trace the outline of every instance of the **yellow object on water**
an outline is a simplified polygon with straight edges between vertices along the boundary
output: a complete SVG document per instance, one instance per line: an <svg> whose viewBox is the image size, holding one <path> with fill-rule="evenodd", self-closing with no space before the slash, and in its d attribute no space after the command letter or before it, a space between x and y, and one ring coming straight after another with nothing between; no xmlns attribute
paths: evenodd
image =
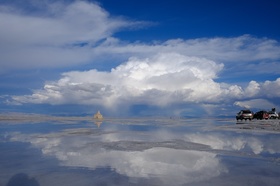
<svg viewBox="0 0 280 186"><path fill-rule="evenodd" d="M103 119L103 117L101 113L100 112L99 110L96 114L94 114L93 118L96 119Z"/></svg>

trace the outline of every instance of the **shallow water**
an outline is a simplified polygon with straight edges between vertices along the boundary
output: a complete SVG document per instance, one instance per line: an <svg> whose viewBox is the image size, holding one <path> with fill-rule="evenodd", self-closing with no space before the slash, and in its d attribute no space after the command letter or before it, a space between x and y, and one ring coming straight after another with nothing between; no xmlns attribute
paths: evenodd
<svg viewBox="0 0 280 186"><path fill-rule="evenodd" d="M70 186L95 185L221 185L279 185L280 179L280 133L279 120L249 121L236 123L235 119L168 119L162 118L106 119L101 122L97 122L89 118L63 119L21 119L0 120L0 186L13 186L22 183L33 186L66 185Z"/></svg>

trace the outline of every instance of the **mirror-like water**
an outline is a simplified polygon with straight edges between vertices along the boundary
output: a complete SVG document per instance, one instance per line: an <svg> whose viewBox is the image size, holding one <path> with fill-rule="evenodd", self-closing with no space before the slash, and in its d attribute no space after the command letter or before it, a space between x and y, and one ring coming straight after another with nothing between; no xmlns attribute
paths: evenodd
<svg viewBox="0 0 280 186"><path fill-rule="evenodd" d="M25 183L32 186L65 185L179 185L278 185L280 181L280 135L279 124L280 120L252 121L237 123L232 119L155 119L151 118L145 119L106 119L101 122L88 119L62 120L1 120L0 125L0 185L17 185L17 183Z"/></svg>

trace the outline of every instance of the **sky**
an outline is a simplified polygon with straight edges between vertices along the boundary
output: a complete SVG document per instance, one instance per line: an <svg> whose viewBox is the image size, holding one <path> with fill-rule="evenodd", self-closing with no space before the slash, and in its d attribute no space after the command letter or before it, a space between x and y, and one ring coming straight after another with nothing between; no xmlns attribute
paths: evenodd
<svg viewBox="0 0 280 186"><path fill-rule="evenodd" d="M226 1L218 0L166 0L162 1L154 0L131 1L127 0L101 0L97 1L47 0L38 1L34 0L0 0L0 112L20 112L65 115L82 115L93 114L98 110L106 116L176 116L195 117L234 116L240 109L250 109L254 111L275 109L280 112L280 0L230 0Z"/></svg>

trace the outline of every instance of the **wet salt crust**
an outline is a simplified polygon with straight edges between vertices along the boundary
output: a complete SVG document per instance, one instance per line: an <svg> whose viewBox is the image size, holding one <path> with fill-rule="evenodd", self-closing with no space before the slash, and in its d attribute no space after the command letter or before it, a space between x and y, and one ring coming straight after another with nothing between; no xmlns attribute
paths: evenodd
<svg viewBox="0 0 280 186"><path fill-rule="evenodd" d="M280 145L279 120L257 121L250 121L238 123L233 119L181 119L159 118L124 118L120 119L114 118L107 118L98 123L91 118L56 118L44 117L34 119L26 117L22 120L13 118L0 120L0 163L0 185L10 185L20 180L35 186L54 185L202 185L277 185L280 180Z"/></svg>

